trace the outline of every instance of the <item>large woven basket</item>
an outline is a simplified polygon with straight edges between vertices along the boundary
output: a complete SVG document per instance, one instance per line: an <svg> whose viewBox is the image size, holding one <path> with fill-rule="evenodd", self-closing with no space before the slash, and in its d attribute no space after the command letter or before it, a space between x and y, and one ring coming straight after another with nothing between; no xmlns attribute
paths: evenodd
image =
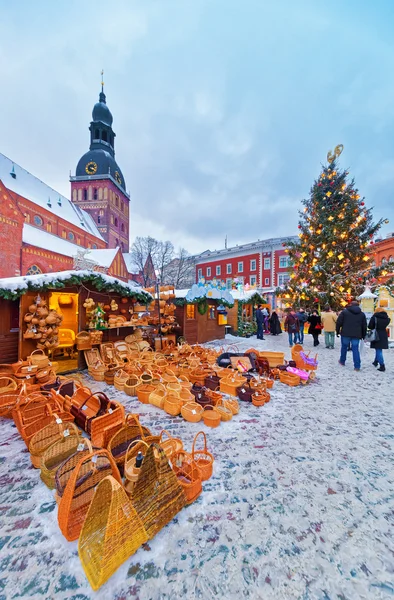
<svg viewBox="0 0 394 600"><path fill-rule="evenodd" d="M150 539L156 535L186 504L186 497L179 481L170 466L164 451L156 444L151 444L143 461L138 478L133 491L133 504L143 523ZM155 454L158 458L156 463Z"/></svg>
<svg viewBox="0 0 394 600"><path fill-rule="evenodd" d="M165 397L163 407L164 411L168 414L172 416L178 416L181 412L182 404L183 404L179 396L172 393L168 392Z"/></svg>
<svg viewBox="0 0 394 600"><path fill-rule="evenodd" d="M223 400L221 400L216 403L215 407L216 409L219 413L222 421L229 421L233 418L233 413L230 407L226 406Z"/></svg>
<svg viewBox="0 0 394 600"><path fill-rule="evenodd" d="M124 384L124 391L127 395L132 396L136 396L137 394L137 388L140 384L141 382L138 375L132 374L134 375L130 375Z"/></svg>
<svg viewBox="0 0 394 600"><path fill-rule="evenodd" d="M138 415L128 414L126 417L124 425L113 435L108 444L107 448L116 463L118 467L123 467L126 453L128 448L132 442L142 439L148 442L155 440L155 441L159 441L159 436L152 436L151 431L146 427L141 425Z"/></svg>
<svg viewBox="0 0 394 600"><path fill-rule="evenodd" d="M294 374L290 373L286 371L280 371L279 374L279 380L283 383L290 386L296 386L300 384L300 377Z"/></svg>
<svg viewBox="0 0 394 600"><path fill-rule="evenodd" d="M82 566L93 590L99 589L128 558L144 543L148 540L148 535L138 515L133 506L129 501L121 484L111 476L107 476L98 485L84 522L78 544L78 551Z"/></svg>
<svg viewBox="0 0 394 600"><path fill-rule="evenodd" d="M149 396L149 404L153 405L161 409L165 408L164 407L164 403L167 393L166 389L162 384L158 384Z"/></svg>
<svg viewBox="0 0 394 600"><path fill-rule="evenodd" d="M55 475L56 497L56 501L59 503L64 491L73 471L83 456L90 453L98 448L93 448L89 438L81 438L76 452L62 462L58 468Z"/></svg>
<svg viewBox="0 0 394 600"><path fill-rule="evenodd" d="M171 460L171 457L177 452L183 450L183 443L181 439L174 437L166 430L162 430L160 437L159 444L165 452L168 459ZM165 439L163 439L163 433L168 437Z"/></svg>
<svg viewBox="0 0 394 600"><path fill-rule="evenodd" d="M151 384L142 384L138 386L136 390L138 399L141 403L148 404L150 395L156 388L156 386Z"/></svg>
<svg viewBox="0 0 394 600"><path fill-rule="evenodd" d="M58 515L58 520L59 526L63 534L68 541L72 541L78 539L85 519L94 495L94 491L99 482L108 475L112 475L121 486L122 484L119 472L110 454L105 450L97 450L82 457L74 469L59 504Z"/></svg>
<svg viewBox="0 0 394 600"><path fill-rule="evenodd" d="M120 391L124 391L124 385L129 378L129 374L122 370L120 370L115 372L114 381L114 387Z"/></svg>

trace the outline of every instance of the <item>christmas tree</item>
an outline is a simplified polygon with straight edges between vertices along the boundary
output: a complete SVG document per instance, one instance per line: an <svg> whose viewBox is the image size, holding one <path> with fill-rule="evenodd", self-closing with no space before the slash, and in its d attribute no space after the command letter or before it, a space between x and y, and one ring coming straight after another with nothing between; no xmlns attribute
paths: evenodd
<svg viewBox="0 0 394 600"><path fill-rule="evenodd" d="M299 230L299 240L285 245L291 264L290 279L284 287L277 290L277 294L290 304L329 304L336 309L346 306L351 298L357 297L363 290L363 284L369 274L373 258L368 249L374 236L385 221L373 222L372 209L365 208L365 199L360 197L353 180L347 181L348 172L339 170L337 160L344 146L337 146L333 154L328 154L328 165L323 168L318 180L314 182L308 199L302 201L305 210L300 211Z"/></svg>

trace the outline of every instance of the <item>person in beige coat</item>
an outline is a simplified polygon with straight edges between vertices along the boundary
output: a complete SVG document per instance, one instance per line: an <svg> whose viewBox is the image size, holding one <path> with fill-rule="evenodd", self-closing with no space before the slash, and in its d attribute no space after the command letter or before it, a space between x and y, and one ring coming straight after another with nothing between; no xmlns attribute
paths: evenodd
<svg viewBox="0 0 394 600"><path fill-rule="evenodd" d="M331 306L327 305L324 308L324 312L321 313L321 319L323 327L324 327L325 343L326 348L334 349L335 334L337 318L337 314L331 310Z"/></svg>

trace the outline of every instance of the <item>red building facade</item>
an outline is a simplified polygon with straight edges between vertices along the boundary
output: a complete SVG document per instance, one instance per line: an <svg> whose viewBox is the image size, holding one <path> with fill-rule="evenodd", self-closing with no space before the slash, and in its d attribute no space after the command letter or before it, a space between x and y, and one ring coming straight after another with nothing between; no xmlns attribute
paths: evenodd
<svg viewBox="0 0 394 600"><path fill-rule="evenodd" d="M285 242L297 239L295 236L285 238L274 238L241 245L216 251L207 251L196 257L196 281L203 277L207 282L215 278L222 281L230 288L234 279L266 291L267 291L285 283L289 277L288 271L289 267L288 258L283 245Z"/></svg>

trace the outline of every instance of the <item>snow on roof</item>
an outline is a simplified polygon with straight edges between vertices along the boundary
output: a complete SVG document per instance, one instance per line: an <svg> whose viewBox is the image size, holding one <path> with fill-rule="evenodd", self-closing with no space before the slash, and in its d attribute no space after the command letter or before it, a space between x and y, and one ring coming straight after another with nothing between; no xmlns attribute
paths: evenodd
<svg viewBox="0 0 394 600"><path fill-rule="evenodd" d="M133 262L132 255L131 253L123 253L123 257L125 261L125 263L129 273L135 274L139 274L140 270L140 268Z"/></svg>
<svg viewBox="0 0 394 600"><path fill-rule="evenodd" d="M102 273L85 270L78 271L74 270L70 270L52 273L46 273L34 275L22 276L0 279L0 290L5 290L16 293L21 290L29 290L29 285L37 287L51 286L49 284L61 281L65 282L73 277L77 277L83 280L84 278L89 279L93 276L103 280L107 285L115 284L123 288L129 293L131 292L136 294L141 293L145 294L152 299L151 295L134 282L130 282L126 283L114 277Z"/></svg>
<svg viewBox="0 0 394 600"><path fill-rule="evenodd" d="M109 268L113 262L118 251L119 251L119 247L112 249L89 249L85 257L96 262L103 267Z"/></svg>
<svg viewBox="0 0 394 600"><path fill-rule="evenodd" d="M66 240L58 237L43 230L24 223L23 227L22 240L25 243L33 245L43 249L58 253L72 258L77 255L77 252L81 250L81 247Z"/></svg>
<svg viewBox="0 0 394 600"><path fill-rule="evenodd" d="M24 223L23 228L22 239L24 243L30 244L46 250L54 252L73 258L77 256L77 252L85 250L82 247L28 224ZM113 249L88 249L85 257L92 260L100 266L106 268L110 267L119 249L119 248Z"/></svg>
<svg viewBox="0 0 394 600"><path fill-rule="evenodd" d="M91 216L74 204L68 199L14 162L4 155L0 153L0 179L7 189L18 194L57 216L65 220L84 231L89 233L102 240L104 240L97 228ZM50 206L47 204L50 200Z"/></svg>

